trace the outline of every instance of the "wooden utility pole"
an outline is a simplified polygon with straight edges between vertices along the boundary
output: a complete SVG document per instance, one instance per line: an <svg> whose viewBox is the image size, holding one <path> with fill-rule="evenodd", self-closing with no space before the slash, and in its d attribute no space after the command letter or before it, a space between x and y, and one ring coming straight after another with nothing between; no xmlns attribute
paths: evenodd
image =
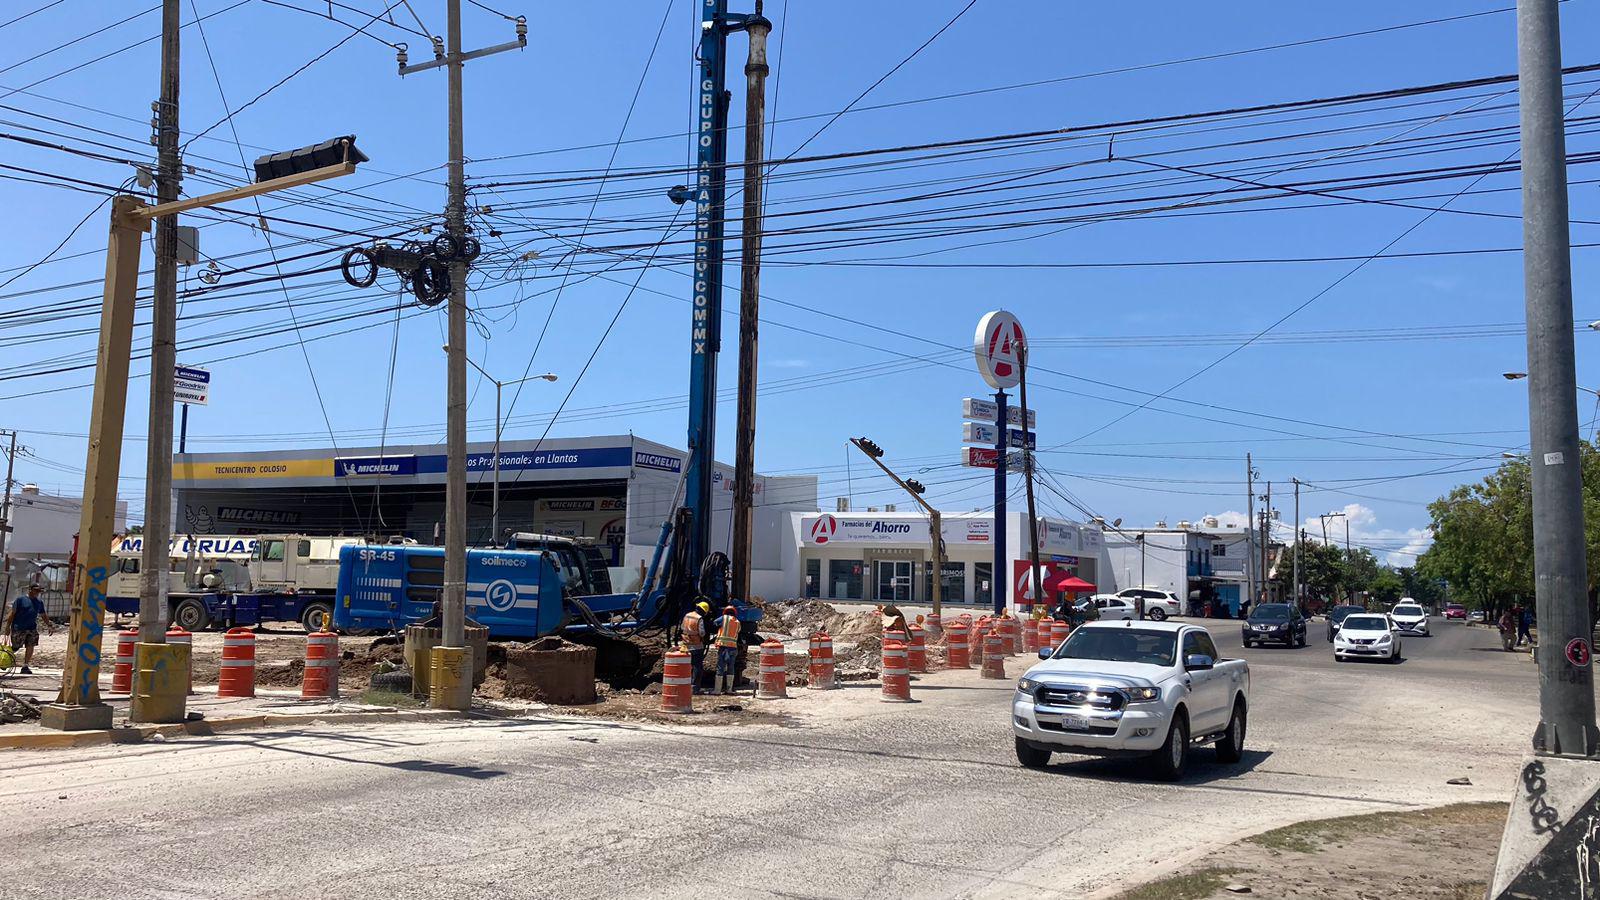
<svg viewBox="0 0 1600 900"><path fill-rule="evenodd" d="M744 70L747 79L744 166L736 442L732 532L732 597L748 600L751 571L752 516L754 501L754 467L759 311L759 278L762 242L762 220L765 84L769 70L766 47L772 23L760 15L758 2L756 14L743 22L749 38L748 60Z"/></svg>
<svg viewBox="0 0 1600 900"><path fill-rule="evenodd" d="M929 517L931 534L930 542L934 559L934 576L932 580L930 601L933 615L942 615L942 581L946 549L942 534L942 519L939 511L921 497L926 488L917 481L903 479L884 464L881 459L883 452L875 443L864 438L854 438L849 441L877 465L887 476L908 493Z"/></svg>
<svg viewBox="0 0 1600 900"><path fill-rule="evenodd" d="M139 644L164 644L170 544L172 533L172 485L176 319L178 216L174 212L156 220L154 281L152 311L144 535L140 573ZM179 154L179 96L181 0L162 0L161 95L155 106L157 161L155 177L158 204L177 201L181 186L181 162Z"/></svg>

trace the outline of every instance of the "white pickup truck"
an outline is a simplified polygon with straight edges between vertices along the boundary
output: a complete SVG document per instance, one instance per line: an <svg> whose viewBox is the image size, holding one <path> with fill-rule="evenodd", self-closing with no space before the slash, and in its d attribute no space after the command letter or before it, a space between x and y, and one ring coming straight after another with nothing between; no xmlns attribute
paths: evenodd
<svg viewBox="0 0 1600 900"><path fill-rule="evenodd" d="M1221 659L1209 633L1201 626L1168 622L1113 621L1083 624L1060 646L1039 651L1042 660L1019 679L1013 702L1013 725L1017 757L1022 766L1044 768L1054 752L1100 755L1148 755L1156 776L1171 780L1182 776L1192 746L1214 742L1220 762L1233 763L1242 757L1247 722L1249 671L1244 659Z"/></svg>

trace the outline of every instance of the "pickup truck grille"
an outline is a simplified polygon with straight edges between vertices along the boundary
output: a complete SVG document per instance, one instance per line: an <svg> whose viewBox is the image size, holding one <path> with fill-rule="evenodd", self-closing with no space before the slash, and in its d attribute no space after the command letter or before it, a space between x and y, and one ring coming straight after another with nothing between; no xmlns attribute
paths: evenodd
<svg viewBox="0 0 1600 900"><path fill-rule="evenodd" d="M1083 733L1107 736L1113 736L1120 730L1117 722L1101 723L1094 723L1085 728L1067 728L1061 723L1040 719L1037 724L1040 729L1064 733Z"/></svg>
<svg viewBox="0 0 1600 900"><path fill-rule="evenodd" d="M1086 686L1066 685L1050 685L1039 688L1034 698L1038 704L1054 707L1074 708L1083 707L1104 711L1114 711L1122 709L1125 704L1125 697L1120 691L1108 688L1091 688Z"/></svg>

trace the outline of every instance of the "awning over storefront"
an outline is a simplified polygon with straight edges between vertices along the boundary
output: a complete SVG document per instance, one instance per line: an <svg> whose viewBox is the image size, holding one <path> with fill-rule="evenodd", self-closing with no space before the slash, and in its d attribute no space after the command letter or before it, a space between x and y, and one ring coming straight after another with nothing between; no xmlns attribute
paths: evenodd
<svg viewBox="0 0 1600 900"><path fill-rule="evenodd" d="M1050 592L1092 593L1097 589L1095 585L1081 579L1065 571L1055 570L1043 579L1043 589Z"/></svg>

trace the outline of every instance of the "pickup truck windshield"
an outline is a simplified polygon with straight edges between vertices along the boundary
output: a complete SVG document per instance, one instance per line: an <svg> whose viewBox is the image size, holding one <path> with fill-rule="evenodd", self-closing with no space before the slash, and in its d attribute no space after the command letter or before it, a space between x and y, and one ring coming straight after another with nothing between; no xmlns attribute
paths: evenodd
<svg viewBox="0 0 1600 900"><path fill-rule="evenodd" d="M1137 663L1164 666L1174 665L1178 634L1172 631L1153 631L1134 628L1118 627L1114 628L1078 628L1052 657L1058 659L1079 659Z"/></svg>

